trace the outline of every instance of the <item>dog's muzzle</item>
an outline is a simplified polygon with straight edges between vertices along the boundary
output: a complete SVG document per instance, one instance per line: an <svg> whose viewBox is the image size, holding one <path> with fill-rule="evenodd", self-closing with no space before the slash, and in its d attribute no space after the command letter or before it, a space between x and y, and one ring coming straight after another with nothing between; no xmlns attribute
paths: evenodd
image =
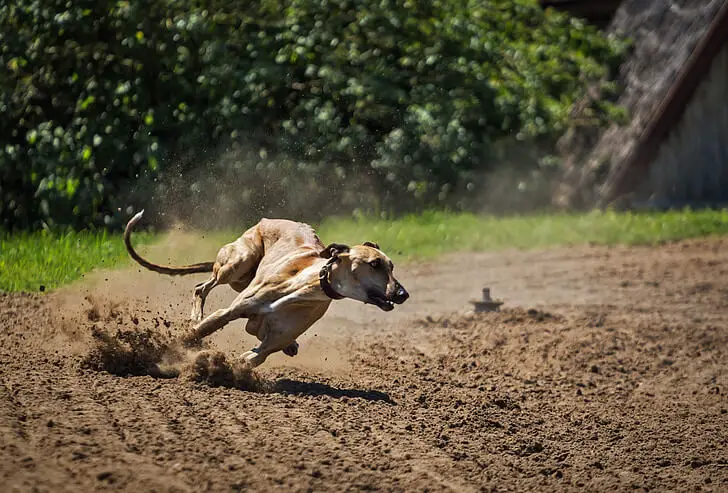
<svg viewBox="0 0 728 493"><path fill-rule="evenodd" d="M403 286L397 282L395 286L395 293L390 298L393 303L397 304L401 304L405 302L409 298L409 294Z"/></svg>
<svg viewBox="0 0 728 493"><path fill-rule="evenodd" d="M409 294L403 286L397 282L394 287L393 294L384 296L374 293L369 294L367 303L374 304L384 311L389 311L393 310L395 304L402 304L409 298Z"/></svg>

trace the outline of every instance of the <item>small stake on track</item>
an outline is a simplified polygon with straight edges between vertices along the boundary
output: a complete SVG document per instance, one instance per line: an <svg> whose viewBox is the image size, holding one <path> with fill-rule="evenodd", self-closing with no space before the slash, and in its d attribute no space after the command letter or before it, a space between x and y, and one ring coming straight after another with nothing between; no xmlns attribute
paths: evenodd
<svg viewBox="0 0 728 493"><path fill-rule="evenodd" d="M505 302L498 300L492 300L490 293L490 288L482 288L482 300L470 300L470 303L474 305L475 312L484 312L499 311L501 305Z"/></svg>

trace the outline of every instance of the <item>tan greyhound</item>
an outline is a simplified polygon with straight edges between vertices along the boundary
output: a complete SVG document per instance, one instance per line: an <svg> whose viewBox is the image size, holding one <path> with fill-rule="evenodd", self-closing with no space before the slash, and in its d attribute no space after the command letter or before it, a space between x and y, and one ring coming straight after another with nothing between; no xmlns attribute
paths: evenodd
<svg viewBox="0 0 728 493"><path fill-rule="evenodd" d="M144 215L142 210L128 221L124 234L124 242L130 256L143 267L162 274L177 275L211 272L211 278L195 286L191 318L197 325L181 339L186 346L194 345L235 319L247 318L246 331L261 341L260 346L240 356L251 369L262 364L271 353L282 351L289 356L296 356L299 347L296 339L325 314L332 300L347 298L374 305L385 311L391 311L395 304L404 303L410 295L393 275L394 265L376 243L368 242L351 247L334 243L324 246L312 227L304 223L280 219L262 219L235 241L222 247L215 262L206 262L179 267L154 264L141 257L131 246L131 231ZM213 288L227 283L239 294L229 307L218 310L203 319L204 300Z"/></svg>

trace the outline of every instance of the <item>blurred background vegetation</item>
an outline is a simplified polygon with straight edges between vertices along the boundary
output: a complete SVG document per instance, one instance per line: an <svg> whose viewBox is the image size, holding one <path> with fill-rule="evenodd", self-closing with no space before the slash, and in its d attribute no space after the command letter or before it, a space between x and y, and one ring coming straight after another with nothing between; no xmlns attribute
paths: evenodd
<svg viewBox="0 0 728 493"><path fill-rule="evenodd" d="M98 227L118 230L133 211L145 208L160 222L178 220L203 227L240 227L265 215L316 221L333 214L378 213L398 214L436 208L471 210L483 205L484 195L500 196L501 207L521 207L516 186L536 188L531 195L537 203L541 186L545 198L551 161L547 157L557 137L574 124L569 111L591 82L599 84L606 99L597 100L586 114L593 125L624 116L609 100L618 89L611 80L628 45L562 13L542 9L535 0L248 0L150 0L143 2L100 0L3 0L0 4L0 141L0 227L7 231Z"/></svg>

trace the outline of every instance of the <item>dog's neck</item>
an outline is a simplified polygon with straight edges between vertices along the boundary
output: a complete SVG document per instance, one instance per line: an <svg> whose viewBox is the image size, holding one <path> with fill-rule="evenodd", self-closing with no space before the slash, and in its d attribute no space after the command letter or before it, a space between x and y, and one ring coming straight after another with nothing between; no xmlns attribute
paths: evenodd
<svg viewBox="0 0 728 493"><path fill-rule="evenodd" d="M319 273L319 283L322 290L328 297L334 300L339 300L346 297L337 292L332 285L331 276L332 265L337 261L336 257L333 257L327 261L321 269Z"/></svg>

